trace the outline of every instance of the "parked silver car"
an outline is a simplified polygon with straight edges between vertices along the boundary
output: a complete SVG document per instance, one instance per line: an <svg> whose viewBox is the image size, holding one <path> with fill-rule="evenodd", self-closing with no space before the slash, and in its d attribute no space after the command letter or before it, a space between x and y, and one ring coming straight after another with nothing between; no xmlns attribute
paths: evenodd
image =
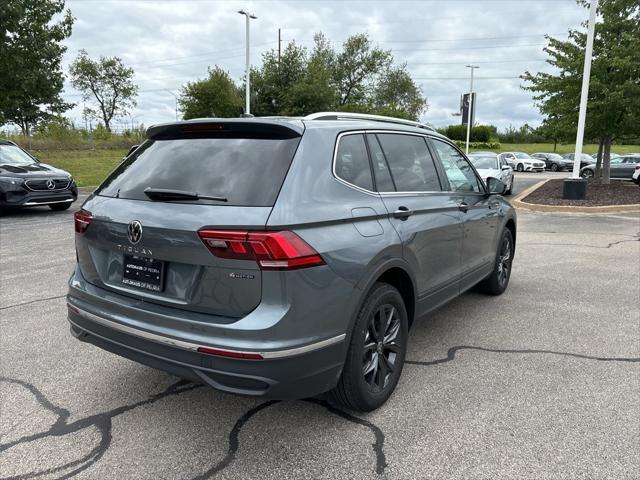
<svg viewBox="0 0 640 480"><path fill-rule="evenodd" d="M486 183L489 178L497 178L503 182L507 187L505 195L511 195L513 189L514 175L513 170L505 159L500 159L497 154L484 152L479 152L475 153L470 153L469 158L471 162L475 167L478 173Z"/></svg>
<svg viewBox="0 0 640 480"><path fill-rule="evenodd" d="M633 180L633 176L638 166L640 166L640 154L628 154L626 155L620 156L610 159L610 178L614 179L629 180ZM595 164L590 164L581 169L580 174L582 178L592 178L595 174Z"/></svg>

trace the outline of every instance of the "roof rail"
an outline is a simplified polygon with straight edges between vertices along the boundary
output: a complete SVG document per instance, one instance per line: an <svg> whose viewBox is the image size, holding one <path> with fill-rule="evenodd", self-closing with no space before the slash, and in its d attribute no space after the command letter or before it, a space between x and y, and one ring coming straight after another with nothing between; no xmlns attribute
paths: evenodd
<svg viewBox="0 0 640 480"><path fill-rule="evenodd" d="M393 117L369 114L346 112L317 112L302 118L306 120L364 120L400 124L433 131L436 131L432 126L422 123L404 119Z"/></svg>

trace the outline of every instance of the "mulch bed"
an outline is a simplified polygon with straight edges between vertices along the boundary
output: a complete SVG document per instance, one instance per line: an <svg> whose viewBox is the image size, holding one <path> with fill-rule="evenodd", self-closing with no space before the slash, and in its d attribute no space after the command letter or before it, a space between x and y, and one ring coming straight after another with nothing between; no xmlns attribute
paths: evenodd
<svg viewBox="0 0 640 480"><path fill-rule="evenodd" d="M535 204L561 206L602 206L621 205L640 204L640 187L632 182L624 181L612 181L607 185L596 184L590 181L587 187L587 198L584 200L566 200L562 198L563 186L564 179L554 179L548 181L541 187L536 190L526 197L522 199L523 202Z"/></svg>

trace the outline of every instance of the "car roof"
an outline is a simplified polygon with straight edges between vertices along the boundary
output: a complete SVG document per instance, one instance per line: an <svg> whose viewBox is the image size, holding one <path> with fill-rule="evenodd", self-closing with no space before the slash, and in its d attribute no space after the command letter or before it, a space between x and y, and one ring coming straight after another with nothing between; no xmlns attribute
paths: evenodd
<svg viewBox="0 0 640 480"><path fill-rule="evenodd" d="M306 119L302 117L259 117L237 118L201 118L175 122L168 122L150 126L147 130L147 138L157 138L168 132L177 130L185 127L212 124L248 125L252 124L267 129L280 127L291 130L301 136L306 129L334 129L337 133L356 130L385 130L420 134L448 140L446 136L432 130L395 123L375 120L361 119L341 119L337 120L325 119Z"/></svg>

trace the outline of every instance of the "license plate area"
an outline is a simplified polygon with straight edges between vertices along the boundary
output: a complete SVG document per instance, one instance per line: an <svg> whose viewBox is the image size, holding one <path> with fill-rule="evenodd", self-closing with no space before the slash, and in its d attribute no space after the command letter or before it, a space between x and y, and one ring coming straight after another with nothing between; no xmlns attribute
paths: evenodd
<svg viewBox="0 0 640 480"><path fill-rule="evenodd" d="M128 255L123 255L123 269L122 284L156 292L163 291L163 282L164 278L165 262L143 257Z"/></svg>

